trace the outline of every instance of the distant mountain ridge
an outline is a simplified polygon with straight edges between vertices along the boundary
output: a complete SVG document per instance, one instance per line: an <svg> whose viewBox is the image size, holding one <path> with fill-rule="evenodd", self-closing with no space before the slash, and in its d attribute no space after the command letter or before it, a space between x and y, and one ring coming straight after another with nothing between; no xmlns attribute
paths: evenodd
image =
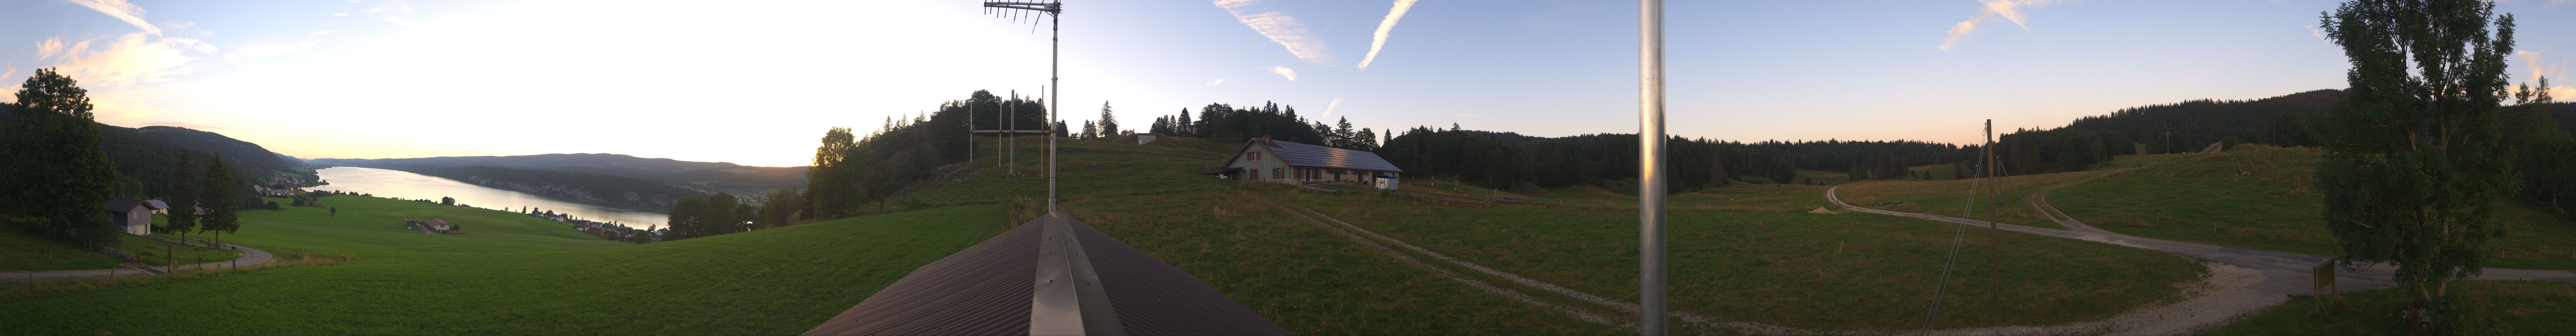
<svg viewBox="0 0 2576 336"><path fill-rule="evenodd" d="M727 162L700 162L661 158L645 158L619 154L597 153L574 153L509 156L467 156L412 158L356 159L317 158L304 160L311 164L367 167L403 170L408 167L467 167L482 166L633 177L716 192L742 193L782 188L799 190L805 186L805 167L765 167L740 165Z"/></svg>

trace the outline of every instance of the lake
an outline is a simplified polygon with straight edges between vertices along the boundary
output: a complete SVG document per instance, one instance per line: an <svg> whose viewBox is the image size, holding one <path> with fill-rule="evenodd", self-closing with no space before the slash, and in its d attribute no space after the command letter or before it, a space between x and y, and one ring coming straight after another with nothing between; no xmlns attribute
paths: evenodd
<svg viewBox="0 0 2576 336"><path fill-rule="evenodd" d="M305 189L369 194L379 197L403 199L424 199L437 200L443 197L452 197L460 204L467 204L478 208L501 209L518 213L522 207L553 211L559 214L569 214L575 218L616 223L638 228L665 225L668 213L580 202L476 185L460 181L396 170L343 166L323 168L316 171L320 179L330 184Z"/></svg>

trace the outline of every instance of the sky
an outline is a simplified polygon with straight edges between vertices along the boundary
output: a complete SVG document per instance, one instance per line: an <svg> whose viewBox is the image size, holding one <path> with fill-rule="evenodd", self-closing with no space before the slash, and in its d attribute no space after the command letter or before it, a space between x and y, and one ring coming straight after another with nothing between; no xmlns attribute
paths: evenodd
<svg viewBox="0 0 2576 336"><path fill-rule="evenodd" d="M13 92L36 68L55 67L90 91L100 123L130 127L165 125L213 131L302 158L386 158L563 153L610 153L763 166L805 166L829 126L868 130L979 90L1029 95L1048 85L1051 19L991 14L974 1L80 1L0 1L0 88ZM2127 107L2201 99L2255 99L2344 86L2345 58L2315 27L2332 1L1991 1L1678 1L1665 7L1669 133L1680 136L1728 140L1916 140L1974 144L1986 118L2002 130L2050 127ZM1543 136L1637 132L1637 3L1624 1L1074 1L1064 4L1056 97L1071 125L1097 118L1104 101L1127 128L1142 129L1154 118L1213 103L1290 105L1305 117L1383 130L1449 125ZM2576 97L2568 66L2576 56L2576 1L2502 1L2497 11L2516 15L2519 24L2512 82L2550 76L2557 97Z"/></svg>

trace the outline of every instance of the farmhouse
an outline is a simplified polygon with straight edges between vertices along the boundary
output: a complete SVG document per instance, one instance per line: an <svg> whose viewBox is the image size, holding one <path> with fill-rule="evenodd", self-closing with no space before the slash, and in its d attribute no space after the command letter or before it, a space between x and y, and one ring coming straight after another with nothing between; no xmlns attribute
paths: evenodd
<svg viewBox="0 0 2576 336"><path fill-rule="evenodd" d="M432 233L447 233L453 230L453 226L443 220L434 218L425 220L412 220L406 219L405 229L412 229L425 230Z"/></svg>
<svg viewBox="0 0 2576 336"><path fill-rule="evenodd" d="M122 232L138 235L146 235L150 234L151 219L154 212L163 209L155 205L156 201L149 201L119 198L107 201L104 205L110 218L111 225L117 226Z"/></svg>
<svg viewBox="0 0 2576 336"><path fill-rule="evenodd" d="M1380 177L1391 186L1401 174L1401 170L1374 153L1290 142L1276 141L1265 138L1250 140L1222 166L1200 174L1232 180L1286 180L1303 182L1348 183L1376 183Z"/></svg>

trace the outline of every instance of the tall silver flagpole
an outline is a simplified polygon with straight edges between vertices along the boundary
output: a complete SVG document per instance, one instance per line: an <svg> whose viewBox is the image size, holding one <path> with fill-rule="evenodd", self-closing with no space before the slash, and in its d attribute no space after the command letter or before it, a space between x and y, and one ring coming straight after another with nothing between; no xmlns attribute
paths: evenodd
<svg viewBox="0 0 2576 336"><path fill-rule="evenodd" d="M1664 84L1662 48L1662 0L1640 0L1640 200L1641 257L1640 280L1640 318L1639 331L1641 335L1668 335L1666 323L1666 284L1667 280L1665 199L1667 186Z"/></svg>

